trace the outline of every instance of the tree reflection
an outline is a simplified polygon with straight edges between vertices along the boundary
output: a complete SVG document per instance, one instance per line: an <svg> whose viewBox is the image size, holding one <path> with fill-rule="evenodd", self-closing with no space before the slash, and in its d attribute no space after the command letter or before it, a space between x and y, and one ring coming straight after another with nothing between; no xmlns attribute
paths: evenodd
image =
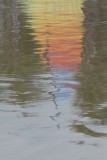
<svg viewBox="0 0 107 160"><path fill-rule="evenodd" d="M0 88L2 94L1 95L1 101L5 101L11 103L23 103L30 102L36 99L38 100L42 95L40 93L43 88L43 84L38 83L39 80L38 75L41 74L41 76L44 72L47 73L48 71L48 67L46 67L46 63L40 60L39 48L41 47L41 46L37 40L34 40L33 31L33 29L31 29L29 24L27 23L27 19L31 17L26 16L20 9L16 1L11 0L7 1L8 0L2 0L4 1L0 1L0 42L1 40L0 47L0 86L4 85L8 83L8 87L3 86L5 87Z"/></svg>
<svg viewBox="0 0 107 160"><path fill-rule="evenodd" d="M82 54L82 57L83 61L81 67L81 71L79 75L78 76L78 81L80 81L80 85L77 90L77 98L76 105L78 105L81 109L81 113L80 115L85 118L90 118L89 123L94 124L94 128L97 129L98 126L107 125L107 73L107 22L107 8L104 6L107 6L107 1L103 0L104 1L95 1L89 0L91 1L85 1L84 4L83 10L85 17L84 24L85 32L83 42L84 50ZM73 127L77 130L76 131L93 136L101 136L100 133L96 132L93 130L88 129L84 124L80 124L74 123ZM103 132L102 129L101 132Z"/></svg>

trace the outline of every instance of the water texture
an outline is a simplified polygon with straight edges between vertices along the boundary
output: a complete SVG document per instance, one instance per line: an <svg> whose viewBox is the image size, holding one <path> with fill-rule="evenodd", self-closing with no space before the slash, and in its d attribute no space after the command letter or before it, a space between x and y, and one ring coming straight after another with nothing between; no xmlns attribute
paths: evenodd
<svg viewBox="0 0 107 160"><path fill-rule="evenodd" d="M107 155L106 149L107 143L107 61L107 0L32 0L0 0L0 132L0 160L7 160L59 160L107 160Z"/></svg>

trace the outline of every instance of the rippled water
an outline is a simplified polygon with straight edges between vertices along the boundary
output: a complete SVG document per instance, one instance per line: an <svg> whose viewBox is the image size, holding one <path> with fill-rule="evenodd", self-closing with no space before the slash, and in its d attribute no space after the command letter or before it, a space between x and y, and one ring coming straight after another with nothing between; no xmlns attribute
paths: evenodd
<svg viewBox="0 0 107 160"><path fill-rule="evenodd" d="M11 0L0 0L0 83L0 131L0 154L2 160L30 160L49 160L72 160L106 160L107 155L106 151L107 139L107 54L107 4L106 0L89 0L52 0L19 0L15 1Z"/></svg>

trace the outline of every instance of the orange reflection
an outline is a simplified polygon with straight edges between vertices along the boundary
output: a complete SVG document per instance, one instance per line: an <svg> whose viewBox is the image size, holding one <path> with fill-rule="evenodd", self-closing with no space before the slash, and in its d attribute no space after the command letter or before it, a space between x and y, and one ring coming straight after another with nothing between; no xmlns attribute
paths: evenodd
<svg viewBox="0 0 107 160"><path fill-rule="evenodd" d="M43 58L43 62L46 62L48 58L48 60L51 66L58 67L58 66L69 69L70 68L75 65L77 65L81 64L82 40L83 32L82 28L83 14L81 10L81 5L82 7L83 0L34 0L28 0L27 2L24 0L22 1L26 4L26 8L25 11L30 17L30 19L28 20L30 24L34 30L35 35L35 39L39 41L39 43L43 46L38 50L41 55L42 60ZM74 70L78 70L78 66L77 68L76 66ZM47 58L44 58L44 54L47 57Z"/></svg>

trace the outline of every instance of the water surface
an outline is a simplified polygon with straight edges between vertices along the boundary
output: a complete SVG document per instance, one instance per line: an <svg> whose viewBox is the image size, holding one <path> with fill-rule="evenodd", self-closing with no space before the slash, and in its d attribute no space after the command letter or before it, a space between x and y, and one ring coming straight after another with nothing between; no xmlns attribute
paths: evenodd
<svg viewBox="0 0 107 160"><path fill-rule="evenodd" d="M76 0L62 0L58 1L44 0L19 0L15 1L11 0L7 2L6 0L1 0L0 3L0 84L0 118L1 116L0 126L1 134L0 139L0 151L1 159L6 160L20 159L27 160L31 159L46 160L50 159L53 160L80 160L84 159L89 160L106 160L107 128L107 83L106 85L107 79L107 54L107 37L107 2L104 0L100 1Z"/></svg>

